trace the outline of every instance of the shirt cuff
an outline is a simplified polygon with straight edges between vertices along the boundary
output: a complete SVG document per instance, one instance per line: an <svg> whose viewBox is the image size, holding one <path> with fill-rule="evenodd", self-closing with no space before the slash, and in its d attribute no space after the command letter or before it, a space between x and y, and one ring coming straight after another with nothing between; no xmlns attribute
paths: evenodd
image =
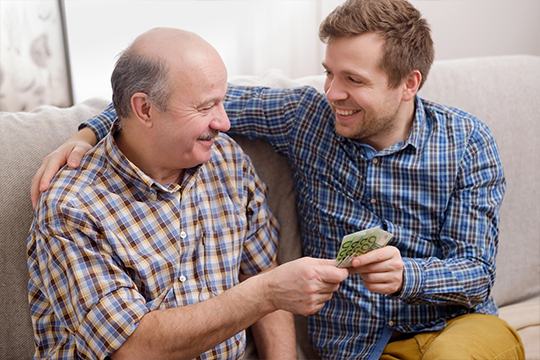
<svg viewBox="0 0 540 360"><path fill-rule="evenodd" d="M95 133L98 142L102 139L109 133L112 126L117 117L115 108L113 103L110 103L103 111L103 112L80 124L78 130L88 127Z"/></svg>
<svg viewBox="0 0 540 360"><path fill-rule="evenodd" d="M413 299L419 295L424 289L426 279L425 270L423 264L423 260L419 259L403 258L403 280L402 289L394 294L388 295L389 298L394 298L406 301L410 299Z"/></svg>
<svg viewBox="0 0 540 360"><path fill-rule="evenodd" d="M131 290L126 288L121 288L102 298L85 316L77 330L78 345L82 348L87 349L88 353L97 355L102 358L115 352L136 329L140 320L149 310L143 300L134 298L138 294L133 294Z"/></svg>

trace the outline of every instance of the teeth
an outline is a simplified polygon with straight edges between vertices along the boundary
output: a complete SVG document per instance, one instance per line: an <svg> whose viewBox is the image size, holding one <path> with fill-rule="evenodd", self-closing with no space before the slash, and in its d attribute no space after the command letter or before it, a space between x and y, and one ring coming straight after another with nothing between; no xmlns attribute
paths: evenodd
<svg viewBox="0 0 540 360"><path fill-rule="evenodd" d="M357 110L340 110L336 109L336 113L340 115L347 116L351 115L359 111Z"/></svg>

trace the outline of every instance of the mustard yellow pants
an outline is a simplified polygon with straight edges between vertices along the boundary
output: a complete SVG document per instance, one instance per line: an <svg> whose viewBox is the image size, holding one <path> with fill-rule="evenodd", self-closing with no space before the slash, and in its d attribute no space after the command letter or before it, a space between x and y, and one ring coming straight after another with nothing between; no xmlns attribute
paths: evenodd
<svg viewBox="0 0 540 360"><path fill-rule="evenodd" d="M493 315L477 314L467 314L447 321L447 327L438 331L422 333L418 333L411 337L404 335L386 345L380 360L465 360L471 359L480 360L494 359L499 360L507 359L512 360L518 360L525 359L524 348L519 334L503 320Z"/></svg>

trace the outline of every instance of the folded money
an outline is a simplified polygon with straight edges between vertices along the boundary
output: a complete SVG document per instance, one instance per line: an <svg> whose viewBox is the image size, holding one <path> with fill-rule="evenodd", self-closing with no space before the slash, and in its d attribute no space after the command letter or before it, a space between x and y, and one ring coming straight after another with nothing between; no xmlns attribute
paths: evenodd
<svg viewBox="0 0 540 360"><path fill-rule="evenodd" d="M384 247L393 236L392 234L377 227L372 228L349 234L343 237L339 252L335 262L335 266L343 268L351 266L351 263L354 258L359 255L364 254L370 251Z"/></svg>

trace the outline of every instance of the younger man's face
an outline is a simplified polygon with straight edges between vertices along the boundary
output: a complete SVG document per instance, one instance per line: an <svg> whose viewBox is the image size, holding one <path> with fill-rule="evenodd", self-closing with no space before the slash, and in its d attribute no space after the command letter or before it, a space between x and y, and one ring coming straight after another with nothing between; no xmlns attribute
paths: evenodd
<svg viewBox="0 0 540 360"><path fill-rule="evenodd" d="M379 138L391 135L392 131L395 127L401 102L401 88L393 89L388 88L388 76L378 66L383 50L384 40L378 34L368 33L357 36L336 38L330 40L327 46L325 58L323 62L327 75L324 87L326 96L330 103L335 115L335 127L337 132L344 137L359 140L370 145Z"/></svg>

